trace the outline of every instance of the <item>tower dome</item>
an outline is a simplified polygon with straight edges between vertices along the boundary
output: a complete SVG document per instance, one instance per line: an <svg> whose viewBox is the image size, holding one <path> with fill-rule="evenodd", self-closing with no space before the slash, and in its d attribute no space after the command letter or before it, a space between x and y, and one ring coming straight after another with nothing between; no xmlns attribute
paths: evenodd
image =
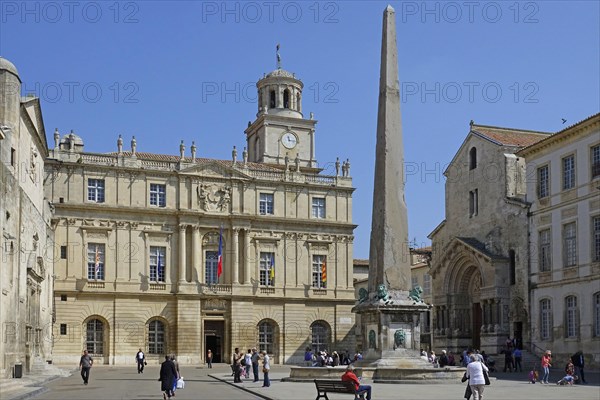
<svg viewBox="0 0 600 400"><path fill-rule="evenodd" d="M303 83L295 77L295 74L286 70L281 68L281 58L279 54L279 45L277 45L277 69L265 75L257 82L258 96L258 110L257 117L263 114L286 116L290 117L303 118L301 105L302 95Z"/></svg>
<svg viewBox="0 0 600 400"><path fill-rule="evenodd" d="M0 57L0 124L8 127L14 131L17 131L20 121L20 104L21 100L20 96L21 90L21 81L17 69L14 64L5 58Z"/></svg>

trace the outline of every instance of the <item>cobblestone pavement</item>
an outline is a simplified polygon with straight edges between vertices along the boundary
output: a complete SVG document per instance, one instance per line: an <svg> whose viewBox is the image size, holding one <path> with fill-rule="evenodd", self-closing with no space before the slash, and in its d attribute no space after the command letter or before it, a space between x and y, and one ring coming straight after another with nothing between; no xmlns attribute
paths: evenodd
<svg viewBox="0 0 600 400"><path fill-rule="evenodd" d="M252 383L249 379L241 384L233 384L229 366L220 364L211 369L194 366L181 366L181 370L186 382L185 389L177 391L175 399L256 400L313 400L317 395L313 383L303 383L281 382L281 378L289 376L289 367L274 365L271 373L272 385L268 388L262 388L262 382ZM44 383L47 392L28 397L41 400L128 399L135 400L162 399L158 377L158 366L147 366L144 374L137 374L136 367L95 366L92 370L89 385L84 386L78 372L69 377ZM484 400L563 400L567 399L588 400L600 400L600 374L591 372L586 374L589 385L561 386L555 384L561 372L557 371L551 374L554 384L529 384L526 379L526 373L496 373L492 385L485 388ZM363 381L373 386L373 400L432 400L463 399L465 384L382 384ZM329 395L330 400L352 399L350 395Z"/></svg>

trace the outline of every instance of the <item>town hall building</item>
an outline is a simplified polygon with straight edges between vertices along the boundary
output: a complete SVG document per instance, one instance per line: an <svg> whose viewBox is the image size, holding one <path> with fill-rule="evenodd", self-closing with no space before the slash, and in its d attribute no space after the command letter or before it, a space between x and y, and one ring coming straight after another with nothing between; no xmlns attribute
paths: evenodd
<svg viewBox="0 0 600 400"><path fill-rule="evenodd" d="M353 241L352 200L353 190L349 162L337 163L335 176L321 175L316 158L316 120L302 113L302 82L280 66L257 82L259 108L256 118L245 130L247 147L233 150L231 160L219 160L199 156L195 144L173 143L175 155L142 152L144 137L127 138L127 151L122 137L117 138L115 153L97 153L84 149L85 134L54 132L54 146L46 163L45 193L55 207L55 240L57 245L55 291L56 311L54 361L76 363L82 349L87 349L99 364L131 364L139 347L150 361L156 363L167 353L175 353L182 364L202 363L209 348L216 362L230 362L233 348L266 350L276 363L301 362L307 345L315 350L355 348L354 336Z"/></svg>

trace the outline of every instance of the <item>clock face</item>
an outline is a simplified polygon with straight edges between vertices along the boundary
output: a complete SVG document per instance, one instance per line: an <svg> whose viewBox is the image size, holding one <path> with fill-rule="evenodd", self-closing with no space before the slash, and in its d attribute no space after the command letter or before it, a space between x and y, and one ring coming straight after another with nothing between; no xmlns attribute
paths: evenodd
<svg viewBox="0 0 600 400"><path fill-rule="evenodd" d="M297 143L297 139L295 135L291 132L287 132L282 136L281 141L284 147L291 149L295 147Z"/></svg>

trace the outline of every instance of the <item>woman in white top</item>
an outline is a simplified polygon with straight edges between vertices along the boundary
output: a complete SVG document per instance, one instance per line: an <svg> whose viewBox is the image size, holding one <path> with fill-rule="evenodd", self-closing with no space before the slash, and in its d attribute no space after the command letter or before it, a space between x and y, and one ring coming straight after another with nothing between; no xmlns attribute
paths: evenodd
<svg viewBox="0 0 600 400"><path fill-rule="evenodd" d="M489 372L488 368L481 362L477 359L479 358L475 355L471 355L471 361L467 367L467 376L469 379L469 384L471 388L473 396L473 400L483 400L483 393L485 385L485 381L483 371Z"/></svg>

